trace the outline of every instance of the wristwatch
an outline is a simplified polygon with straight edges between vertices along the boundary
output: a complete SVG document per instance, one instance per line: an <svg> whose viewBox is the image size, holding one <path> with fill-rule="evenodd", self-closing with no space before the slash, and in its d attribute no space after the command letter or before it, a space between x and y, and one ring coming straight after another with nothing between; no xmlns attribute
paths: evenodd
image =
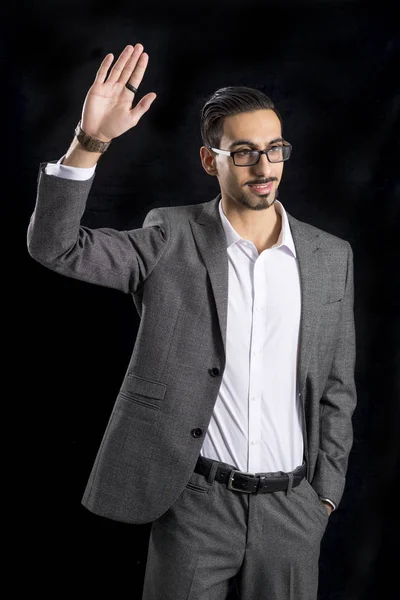
<svg viewBox="0 0 400 600"><path fill-rule="evenodd" d="M81 119L75 129L75 134L78 140L83 147L87 150L91 152L96 152L103 153L106 151L112 140L108 142L104 142L96 139L87 134L82 130L81 125Z"/></svg>

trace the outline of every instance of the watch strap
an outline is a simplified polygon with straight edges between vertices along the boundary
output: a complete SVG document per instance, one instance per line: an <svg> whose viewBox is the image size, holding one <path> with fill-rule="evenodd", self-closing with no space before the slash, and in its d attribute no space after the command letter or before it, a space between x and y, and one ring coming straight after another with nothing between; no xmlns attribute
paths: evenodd
<svg viewBox="0 0 400 600"><path fill-rule="evenodd" d="M103 153L106 151L112 140L108 142L101 141L94 138L89 135L82 130L81 125L81 119L75 129L75 134L78 140L83 147L90 152L94 152Z"/></svg>

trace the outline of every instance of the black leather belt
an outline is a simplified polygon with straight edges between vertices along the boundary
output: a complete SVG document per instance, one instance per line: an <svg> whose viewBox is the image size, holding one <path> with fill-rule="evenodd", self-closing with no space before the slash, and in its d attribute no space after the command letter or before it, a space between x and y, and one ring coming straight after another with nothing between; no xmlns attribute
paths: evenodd
<svg viewBox="0 0 400 600"><path fill-rule="evenodd" d="M239 492L256 494L287 490L289 481L288 475L255 474L242 472L238 470L224 466L220 463L215 474L215 480L219 482L227 485L228 489ZM213 460L199 455L194 471L207 477L210 471ZM293 471L293 482L292 487L298 486L306 474L306 464L304 463Z"/></svg>

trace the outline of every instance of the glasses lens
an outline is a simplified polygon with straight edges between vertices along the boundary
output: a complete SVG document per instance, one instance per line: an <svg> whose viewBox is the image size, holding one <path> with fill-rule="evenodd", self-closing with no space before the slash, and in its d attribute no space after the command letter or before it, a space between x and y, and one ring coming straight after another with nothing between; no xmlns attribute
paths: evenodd
<svg viewBox="0 0 400 600"><path fill-rule="evenodd" d="M250 165L256 163L258 160L259 155L257 151L243 150L244 151L239 151L235 153L234 157L236 166L237 165Z"/></svg>
<svg viewBox="0 0 400 600"><path fill-rule="evenodd" d="M281 162L286 160L290 157L291 151L291 145L284 145L280 146L274 146L268 149L268 157L271 162ZM244 150L236 152L234 156L234 160L235 164L241 166L246 165L250 165L254 164L258 162L259 155L258 151Z"/></svg>
<svg viewBox="0 0 400 600"><path fill-rule="evenodd" d="M271 147L268 151L268 156L271 162L281 162L286 160L289 158L291 150L291 146L289 145L284 145L280 146L275 146Z"/></svg>

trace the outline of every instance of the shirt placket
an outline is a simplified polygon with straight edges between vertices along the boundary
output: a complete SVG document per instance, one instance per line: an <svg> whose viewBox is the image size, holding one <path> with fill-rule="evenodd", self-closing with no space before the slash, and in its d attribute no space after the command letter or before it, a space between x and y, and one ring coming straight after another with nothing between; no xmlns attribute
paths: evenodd
<svg viewBox="0 0 400 600"><path fill-rule="evenodd" d="M263 351L265 328L265 315L264 311L266 303L266 292L265 279L263 271L265 267L265 253L254 262L253 277L253 288L254 292L253 297L252 326L250 348L249 383L248 416L248 471L253 473L260 472L261 453L261 416L262 390L263 381L262 377L263 367Z"/></svg>

